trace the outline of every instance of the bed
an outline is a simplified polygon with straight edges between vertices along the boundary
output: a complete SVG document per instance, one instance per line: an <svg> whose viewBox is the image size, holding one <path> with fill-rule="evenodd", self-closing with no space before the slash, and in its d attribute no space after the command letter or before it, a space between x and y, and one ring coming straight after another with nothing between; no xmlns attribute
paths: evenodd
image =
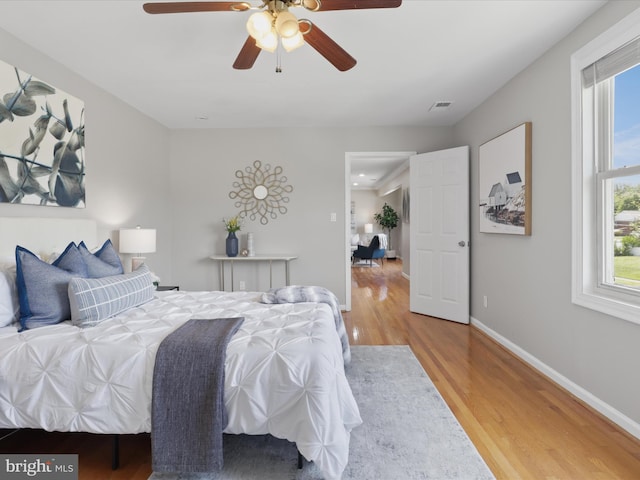
<svg viewBox="0 0 640 480"><path fill-rule="evenodd" d="M340 478L348 460L350 431L362 422L344 372L348 352L336 323L335 310L325 303L308 302L264 304L261 292L199 292L169 291L154 292L153 299L86 328L80 328L69 321L22 331L14 324L0 329L0 428L37 428L52 431L73 431L106 434L131 434L151 431L152 380L155 355L162 340L190 319L243 317L244 321L228 344L224 369L224 403L229 417L224 433L261 435L268 434L294 442L302 456L317 464L326 478Z"/></svg>

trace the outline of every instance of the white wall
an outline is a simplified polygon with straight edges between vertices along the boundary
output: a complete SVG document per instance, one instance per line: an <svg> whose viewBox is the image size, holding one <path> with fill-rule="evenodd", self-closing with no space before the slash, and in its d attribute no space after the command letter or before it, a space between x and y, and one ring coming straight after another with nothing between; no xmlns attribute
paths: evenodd
<svg viewBox="0 0 640 480"><path fill-rule="evenodd" d="M0 216L84 218L97 219L100 239L110 238L118 246L118 228L139 225L157 228L157 254L147 254L149 266L164 280L171 281L171 250L172 218L166 214L171 205L168 166L168 130L111 95L33 49L5 31L0 30L0 59L48 83L85 101L86 159L86 209L24 205L0 204Z"/></svg>
<svg viewBox="0 0 640 480"><path fill-rule="evenodd" d="M640 376L637 369L640 364L640 326L571 304L571 190L570 55L634 9L640 7L640 2L619 2L608 4L454 127L456 143L471 145L471 315L478 321L552 374L596 405L600 400L605 402L601 409L622 423L640 423ZM479 233L477 204L478 194L478 145L526 121L533 122L532 233L530 237ZM483 307L483 295L488 296L488 308Z"/></svg>
<svg viewBox="0 0 640 480"><path fill-rule="evenodd" d="M257 253L294 253L300 257L291 263L291 282L301 284L313 284L326 287L335 292L341 303L345 304L347 266L346 255L345 207L346 203L345 152L358 151L426 151L443 148L451 144L451 128L377 128L352 128L179 130L171 132L171 193L174 222L174 264L175 280L185 289L218 289L219 285L217 265L206 258L213 253L223 253L225 233L221 219L237 212L233 200L229 198L236 171L252 164L254 160L281 166L293 188L287 213L263 226L255 222L247 222L241 233L253 231ZM247 290L268 288L268 272L257 272L254 266L237 266L235 279L247 281ZM337 213L337 222L330 222L331 212ZM283 279L274 275L274 283Z"/></svg>
<svg viewBox="0 0 640 480"><path fill-rule="evenodd" d="M403 260L403 272L406 276L410 276L410 224L402 221L402 194L403 190L408 189L410 182L410 170L407 165L407 168L394 177L390 179L379 189L379 192L388 192L393 190L392 193L383 198L383 202L386 201L393 206L396 211L401 218L398 228L393 230L393 248L397 250L397 256Z"/></svg>
<svg viewBox="0 0 640 480"><path fill-rule="evenodd" d="M379 227L375 222L373 217L380 207L379 204L377 192L374 190L369 189L365 190L357 190L351 189L351 201L355 203L356 231L362 238L364 234L364 226L366 223L370 223L374 225L374 233Z"/></svg>
<svg viewBox="0 0 640 480"><path fill-rule="evenodd" d="M219 289L217 269L207 256L224 251L224 232L221 220L237 211L228 195L237 169L243 169L255 160L282 166L294 188L288 213L264 226L249 221L242 232L254 231L257 252L272 253L296 252L301 258L292 263L292 282L325 285L337 294L341 303L345 302L347 264L345 260L345 151L425 151L447 147L451 142L451 128L361 128L218 130L171 131L4 31L0 30L0 59L83 100L86 107L86 129L87 207L83 209L0 204L0 216L91 218L98 220L99 238L110 238L118 245L118 228L139 225L158 229L157 254L147 254L147 262L165 284L178 284L185 289ZM247 274L247 288L264 288L264 270ZM329 222L331 212L337 213L337 222Z"/></svg>

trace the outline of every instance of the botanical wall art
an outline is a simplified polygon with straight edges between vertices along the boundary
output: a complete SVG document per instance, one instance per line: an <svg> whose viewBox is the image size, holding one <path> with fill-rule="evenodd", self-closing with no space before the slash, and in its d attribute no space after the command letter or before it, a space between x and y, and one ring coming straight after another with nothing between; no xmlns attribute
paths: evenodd
<svg viewBox="0 0 640 480"><path fill-rule="evenodd" d="M285 204L289 202L289 198L286 194L291 193L293 189L292 185L287 185L287 177L282 175L283 169L279 165L273 168L268 164L263 165L261 161L257 160L253 162L253 167L249 166L242 170L237 170L234 175L239 179L233 183L234 190L229 193L229 198L237 200L234 205L240 209L239 217L252 220L259 219L261 224L266 225L270 219L276 219L279 214L284 215L287 211Z"/></svg>
<svg viewBox="0 0 640 480"><path fill-rule="evenodd" d="M479 149L479 194L480 232L491 233L501 233L521 235L531 235L531 146L532 126L531 122L527 122L481 145Z"/></svg>
<svg viewBox="0 0 640 480"><path fill-rule="evenodd" d="M4 62L0 62L0 202L73 207L85 207L84 113L84 102Z"/></svg>

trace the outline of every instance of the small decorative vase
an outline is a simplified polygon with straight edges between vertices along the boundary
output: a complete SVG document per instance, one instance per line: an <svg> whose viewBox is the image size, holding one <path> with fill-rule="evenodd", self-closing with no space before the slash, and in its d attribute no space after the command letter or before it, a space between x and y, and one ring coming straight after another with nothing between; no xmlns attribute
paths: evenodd
<svg viewBox="0 0 640 480"><path fill-rule="evenodd" d="M229 257L236 257L238 254L238 239L234 231L229 233L226 239L226 255Z"/></svg>
<svg viewBox="0 0 640 480"><path fill-rule="evenodd" d="M255 256L254 246L253 233L247 233L247 244L248 256L251 257Z"/></svg>

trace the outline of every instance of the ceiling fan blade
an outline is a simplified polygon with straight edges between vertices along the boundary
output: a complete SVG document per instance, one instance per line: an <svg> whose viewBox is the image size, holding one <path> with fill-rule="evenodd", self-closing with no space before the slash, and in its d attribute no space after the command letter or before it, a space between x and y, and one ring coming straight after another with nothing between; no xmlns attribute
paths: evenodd
<svg viewBox="0 0 640 480"><path fill-rule="evenodd" d="M250 35L245 42L234 63L233 66L234 69L250 69L254 64L261 50L256 44L255 40Z"/></svg>
<svg viewBox="0 0 640 480"><path fill-rule="evenodd" d="M302 5L306 8L313 11L323 11L338 10L359 9L388 8L395 8L400 6L403 0L302 0Z"/></svg>
<svg viewBox="0 0 640 480"><path fill-rule="evenodd" d="M339 70L344 71L348 70L355 66L357 61L313 23L305 19L301 19L299 22L300 31L303 35L304 40L323 56Z"/></svg>
<svg viewBox="0 0 640 480"><path fill-rule="evenodd" d="M250 4L243 2L236 2L222 1L218 2L204 1L198 2L171 2L145 3L143 6L144 11L150 14L183 13L192 12L223 11L244 11L250 9Z"/></svg>

